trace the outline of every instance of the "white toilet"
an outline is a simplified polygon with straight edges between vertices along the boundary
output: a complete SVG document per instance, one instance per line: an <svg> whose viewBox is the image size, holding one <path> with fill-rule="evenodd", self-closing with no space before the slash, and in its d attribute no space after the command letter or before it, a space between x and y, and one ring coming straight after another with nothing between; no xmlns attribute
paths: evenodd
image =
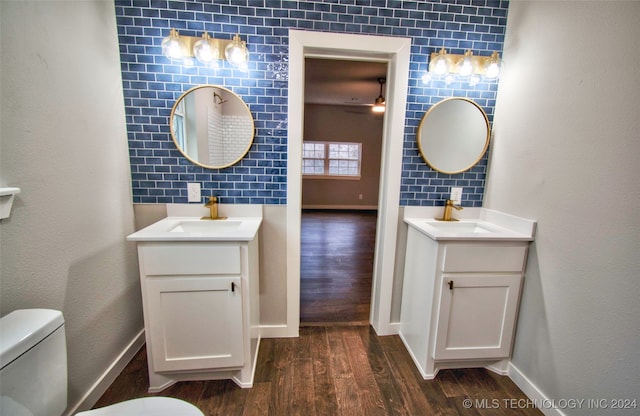
<svg viewBox="0 0 640 416"><path fill-rule="evenodd" d="M47 309L26 309L13 311L0 319L0 416L61 416L67 407L67 364L64 319L61 312ZM79 413L75 416L178 416L205 416L196 407L182 400L164 397L149 397L131 400L94 410Z"/></svg>

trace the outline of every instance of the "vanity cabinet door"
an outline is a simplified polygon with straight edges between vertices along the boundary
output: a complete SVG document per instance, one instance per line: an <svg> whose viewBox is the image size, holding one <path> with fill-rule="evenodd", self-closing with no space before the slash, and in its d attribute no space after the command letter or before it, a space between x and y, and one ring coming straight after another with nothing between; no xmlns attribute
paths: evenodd
<svg viewBox="0 0 640 416"><path fill-rule="evenodd" d="M450 275L444 274L442 280L435 341L434 359L439 360L506 358L510 356L511 345L517 312L522 277L518 274L492 275Z"/></svg>
<svg viewBox="0 0 640 416"><path fill-rule="evenodd" d="M150 277L146 279L148 329L151 337L153 366L156 372L195 370L239 367L243 365L243 334L241 277L210 277L198 276L196 277Z"/></svg>

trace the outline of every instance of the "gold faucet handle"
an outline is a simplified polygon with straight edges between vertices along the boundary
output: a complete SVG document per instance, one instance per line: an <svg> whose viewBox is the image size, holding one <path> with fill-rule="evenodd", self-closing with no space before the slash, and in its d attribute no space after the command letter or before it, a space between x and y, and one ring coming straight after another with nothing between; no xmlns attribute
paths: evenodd
<svg viewBox="0 0 640 416"><path fill-rule="evenodd" d="M459 205L455 205L453 200L447 199L445 204L446 206L450 206L455 209L458 210L462 210L463 208L463 207Z"/></svg>

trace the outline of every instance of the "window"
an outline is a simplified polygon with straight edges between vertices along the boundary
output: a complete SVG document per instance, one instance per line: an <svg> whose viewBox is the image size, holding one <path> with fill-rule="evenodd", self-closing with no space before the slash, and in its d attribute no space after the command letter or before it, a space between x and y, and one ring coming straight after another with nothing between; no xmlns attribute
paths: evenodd
<svg viewBox="0 0 640 416"><path fill-rule="evenodd" d="M359 179L361 167L361 143L341 142L327 142L305 141L303 144L303 155L302 172L305 176L328 178L326 177Z"/></svg>
<svg viewBox="0 0 640 416"><path fill-rule="evenodd" d="M184 101L186 101L182 99L178 101L175 109L173 117L173 129L174 137L176 138L177 144L181 149L187 149L185 141L186 133L185 112L185 108Z"/></svg>

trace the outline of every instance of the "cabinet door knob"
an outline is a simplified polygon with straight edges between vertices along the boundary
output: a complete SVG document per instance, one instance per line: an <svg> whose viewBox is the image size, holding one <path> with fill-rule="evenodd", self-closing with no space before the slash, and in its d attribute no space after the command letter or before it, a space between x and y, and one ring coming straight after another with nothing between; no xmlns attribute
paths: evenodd
<svg viewBox="0 0 640 416"><path fill-rule="evenodd" d="M452 290L453 290L453 287L454 283L451 279L449 282L448 280L449 289Z"/></svg>
<svg viewBox="0 0 640 416"><path fill-rule="evenodd" d="M234 282L231 282L231 291L234 292L235 292L235 286L236 286Z"/></svg>

